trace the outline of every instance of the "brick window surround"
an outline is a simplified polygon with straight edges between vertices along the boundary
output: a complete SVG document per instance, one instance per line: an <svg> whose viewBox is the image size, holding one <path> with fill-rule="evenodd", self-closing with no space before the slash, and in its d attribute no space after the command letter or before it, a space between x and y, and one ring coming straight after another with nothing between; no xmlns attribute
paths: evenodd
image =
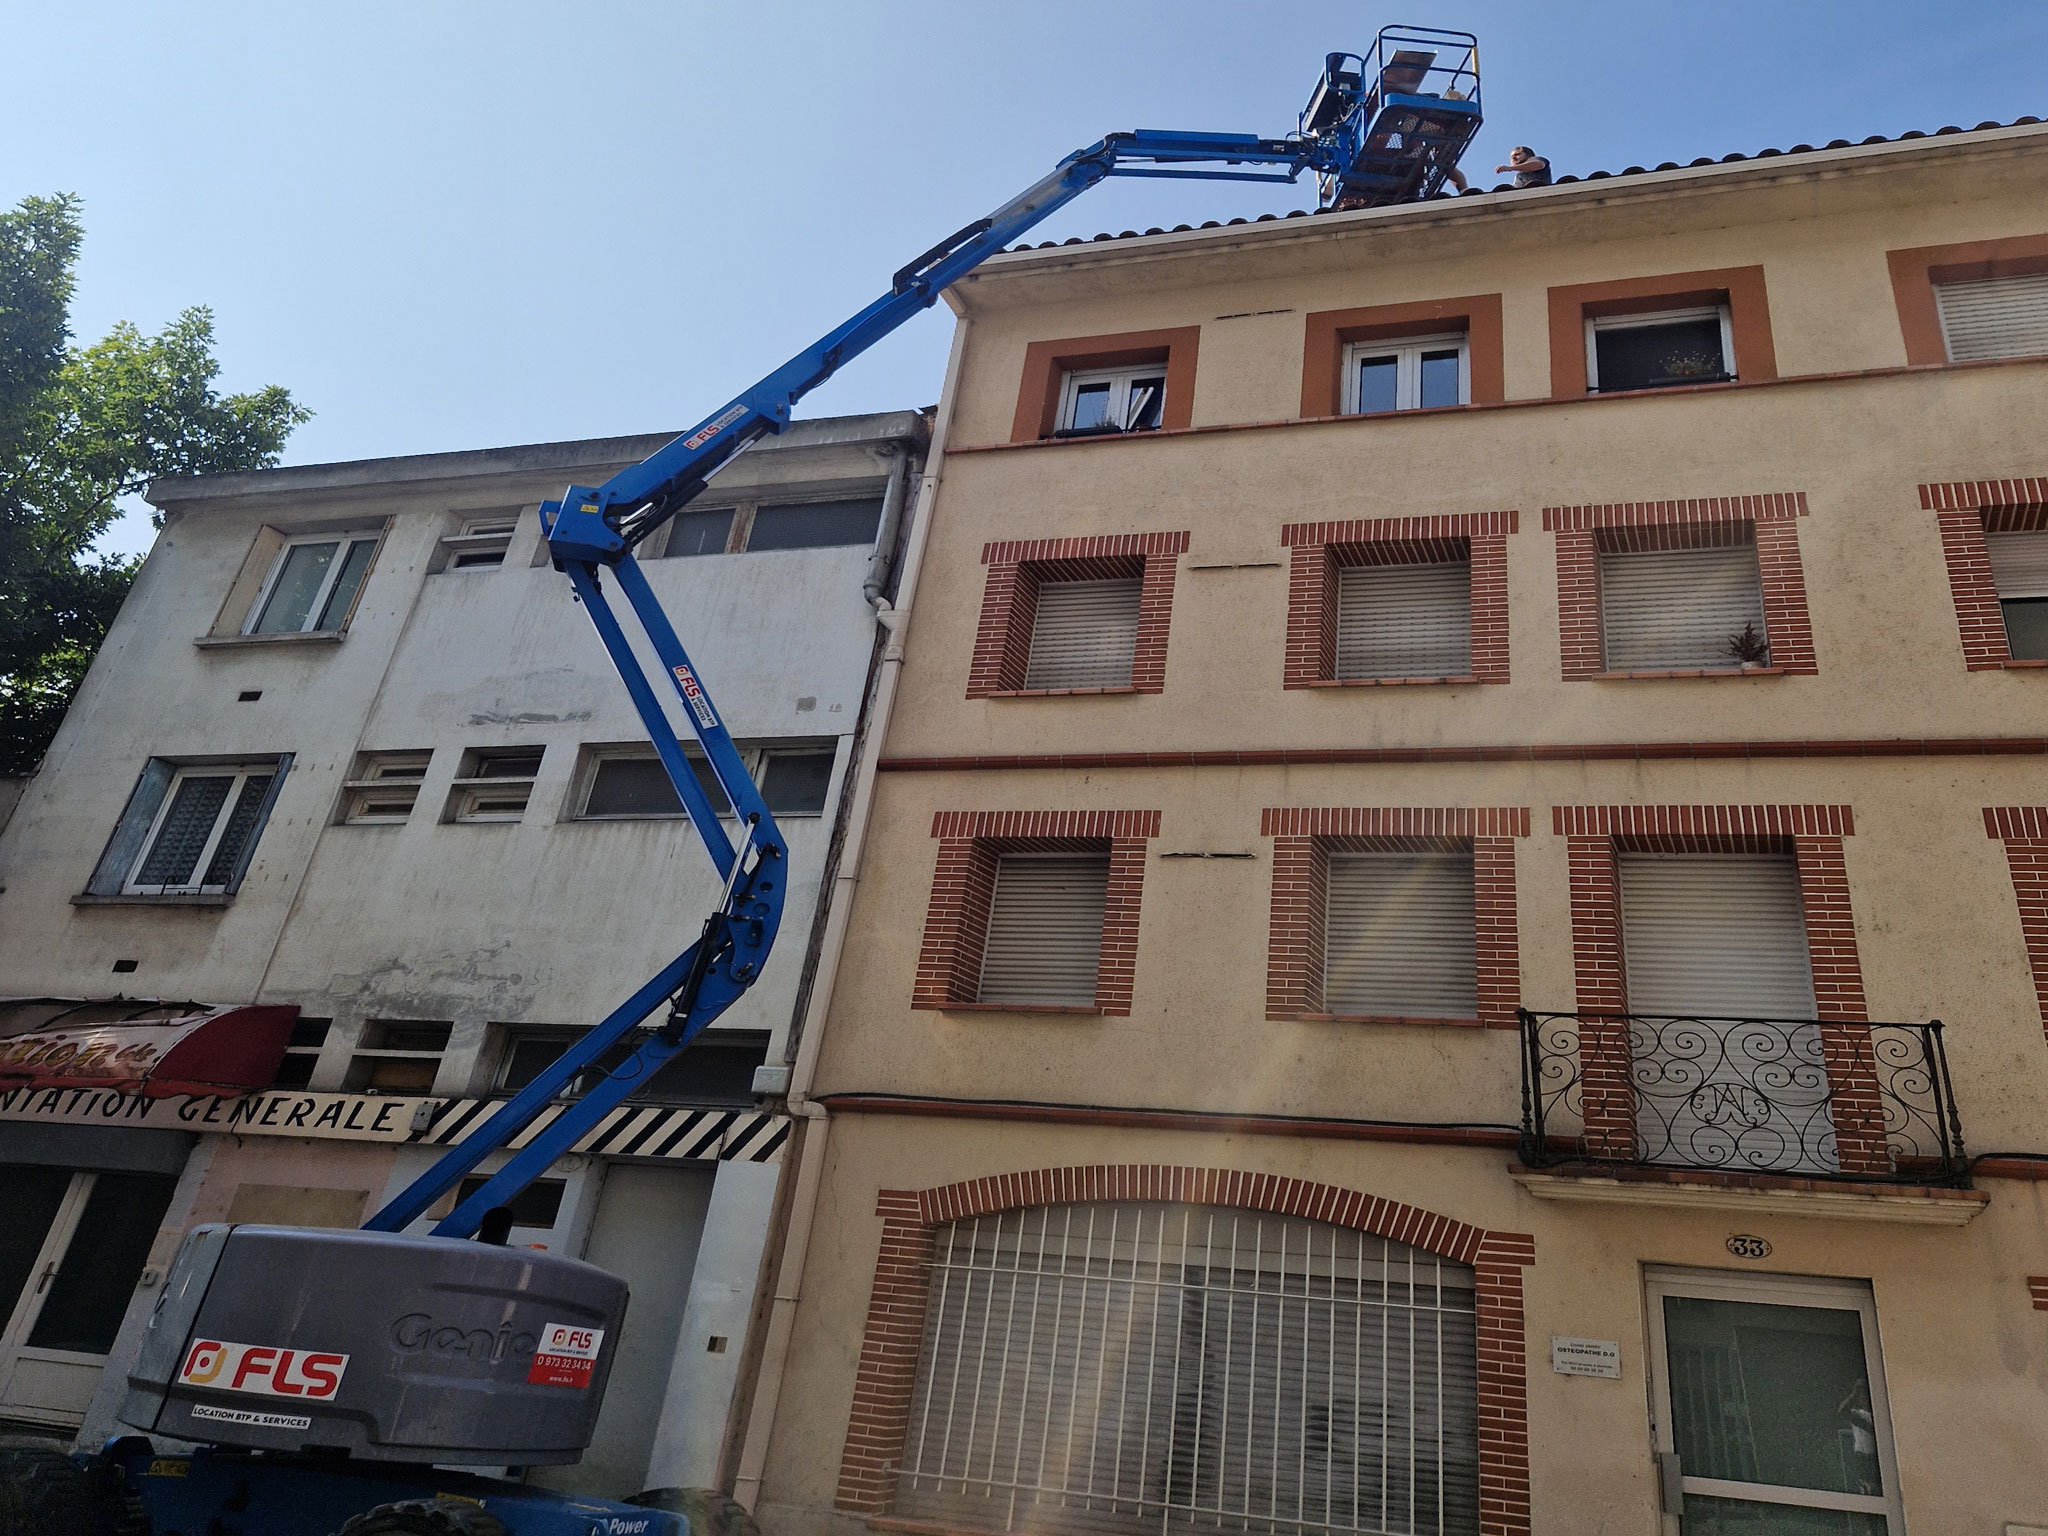
<svg viewBox="0 0 2048 1536"><path fill-rule="evenodd" d="M1333 417L1342 414L1344 352L1348 343L1396 340L1461 330L1466 336L1470 403L1499 403L1505 400L1501 297L1498 293L1437 300L1316 312L1308 314L1300 414L1305 418Z"/></svg>
<svg viewBox="0 0 2048 1536"><path fill-rule="evenodd" d="M1190 547L1189 531L985 543L981 560L988 567L966 698L1161 692L1178 557ZM1045 581L1141 579L1140 607L1131 683L1125 686L1025 690L1025 683L1040 583Z"/></svg>
<svg viewBox="0 0 2048 1536"><path fill-rule="evenodd" d="M1883 1115L1866 1043L1868 1015L1847 882L1842 838L1854 833L1852 810L1846 805L1762 805L1597 805L1553 807L1553 831L1567 843L1577 1007L1583 1014L1621 1014L1627 1011L1617 854L1625 853L1737 853L1791 855L1796 863L1824 1059L1832 1085L1831 1109L1842 1171L1888 1169ZM1625 1022L1592 1017L1580 1023L1580 1061L1587 1145L1601 1156L1631 1158L1635 1147L1629 1032Z"/></svg>
<svg viewBox="0 0 2048 1536"><path fill-rule="evenodd" d="M1165 391L1160 426L1162 430L1185 429L1192 424L1192 405L1200 327L1184 327L1030 343L1027 348L1011 440L1017 443L1051 438L1056 428L1063 382L1067 373L1153 364L1164 365Z"/></svg>
<svg viewBox="0 0 2048 1536"><path fill-rule="evenodd" d="M2048 668L2048 662L2012 658L1985 541L1986 533L2019 532L2048 528L2048 476L2013 479L1923 484L1919 487L1921 506L1936 513L1947 571L1958 620L1966 671Z"/></svg>
<svg viewBox="0 0 2048 1536"><path fill-rule="evenodd" d="M1160 813L1156 810L1116 811L941 811L934 816L932 835L940 844L912 999L915 1010L1130 1015L1147 840L1158 836ZM1095 1002L1091 1008L1029 1007L975 1001L999 860L1006 853L1107 853L1109 873Z"/></svg>
<svg viewBox="0 0 2048 1536"><path fill-rule="evenodd" d="M1551 507L1542 509L1543 527L1557 535L1560 652L1563 676L1567 681L1609 678L1815 675L1817 667L1797 535L1797 519L1808 514L1804 491L1647 502ZM1770 657L1769 667L1730 666L1662 672L1608 673L1605 668L1599 585L1599 557L1602 552L1718 547L1755 540Z"/></svg>
<svg viewBox="0 0 2048 1536"><path fill-rule="evenodd" d="M1370 1022L1479 1025L1515 1029L1520 993L1514 839L1530 835L1528 808L1266 808L1260 832L1274 840L1266 1015L1269 1020L1338 1018L1323 1009L1328 863L1332 853L1470 853L1474 862L1478 1014L1472 1019L1374 1018Z"/></svg>
<svg viewBox="0 0 2048 1536"><path fill-rule="evenodd" d="M2018 904L2023 936L2044 1030L2048 1032L2048 807L2002 807L1983 810L1987 835L2003 844Z"/></svg>
<svg viewBox="0 0 2048 1536"><path fill-rule="evenodd" d="M1284 688L1405 686L1412 683L1509 682L1506 537L1517 530L1518 513L1509 512L1288 524L1282 527L1282 544L1292 549L1283 684ZM1339 572L1346 566L1438 563L1470 559L1472 673L1460 678L1335 679Z"/></svg>
<svg viewBox="0 0 2048 1536"><path fill-rule="evenodd" d="M1157 1201L1244 1209L1315 1220L1405 1243L1474 1268L1477 1312L1480 1530L1483 1536L1526 1536L1530 1527L1526 1336L1521 1269L1535 1262L1535 1240L1530 1234L1482 1229L1426 1210L1338 1186L1213 1168L1130 1164L1035 1169L918 1190L880 1190L875 1212L884 1221L835 1497L836 1508L857 1515L883 1515L892 1506L912 1405L939 1224L1027 1207L1106 1201Z"/></svg>
<svg viewBox="0 0 2048 1536"><path fill-rule="evenodd" d="M2048 234L2044 234L1887 251L1886 258L1909 365L1947 365L1947 349L1934 293L1935 284L2034 275L2048 272Z"/></svg>
<svg viewBox="0 0 2048 1536"><path fill-rule="evenodd" d="M1585 322L1590 319L1726 303L1729 309L1737 375L1744 383L1778 378L1763 267L1750 266L1554 287L1548 290L1551 390L1553 398L1582 398L1588 395Z"/></svg>

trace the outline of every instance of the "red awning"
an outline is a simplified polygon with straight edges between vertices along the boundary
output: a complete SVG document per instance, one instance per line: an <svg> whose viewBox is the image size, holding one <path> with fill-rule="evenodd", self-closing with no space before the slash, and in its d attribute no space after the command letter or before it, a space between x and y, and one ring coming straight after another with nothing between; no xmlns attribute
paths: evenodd
<svg viewBox="0 0 2048 1536"><path fill-rule="evenodd" d="M271 1085L299 1011L298 1006L217 1006L164 1024L111 1025L49 1030L0 1039L0 1089L108 1089L155 1099L181 1095L237 1097Z"/></svg>

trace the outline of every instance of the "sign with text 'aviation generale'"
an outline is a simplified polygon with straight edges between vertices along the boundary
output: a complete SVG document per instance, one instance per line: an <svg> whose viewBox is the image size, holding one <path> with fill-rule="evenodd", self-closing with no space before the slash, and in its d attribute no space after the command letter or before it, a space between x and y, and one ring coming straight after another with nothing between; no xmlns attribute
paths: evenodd
<svg viewBox="0 0 2048 1536"><path fill-rule="evenodd" d="M26 1121L49 1124L97 1125L178 1131L402 1142L415 1130L419 1110L440 1100L360 1094L266 1091L240 1098L186 1097L152 1098L111 1089L23 1087L0 1091L0 1121Z"/></svg>
<svg viewBox="0 0 2048 1536"><path fill-rule="evenodd" d="M1620 1351L1619 1342L1584 1338L1553 1336L1551 1342L1552 1368L1558 1374L1614 1379L1621 1377Z"/></svg>

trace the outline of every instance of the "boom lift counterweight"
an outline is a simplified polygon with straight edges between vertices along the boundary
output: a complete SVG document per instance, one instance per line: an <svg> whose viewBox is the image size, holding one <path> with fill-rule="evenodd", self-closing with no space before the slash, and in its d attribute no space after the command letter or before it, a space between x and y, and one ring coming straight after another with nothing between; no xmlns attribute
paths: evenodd
<svg viewBox="0 0 2048 1536"><path fill-rule="evenodd" d="M641 463L594 487L572 486L540 510L550 554L585 607L722 882L721 898L694 941L355 1233L215 1225L193 1229L166 1282L121 1417L142 1430L287 1456L209 1451L175 1487L156 1487L146 1441L117 1441L108 1453L147 1502L161 1501L178 1527L296 1536L312 1510L346 1507L355 1486L388 1492L395 1482L430 1495L453 1478L430 1464L573 1462L590 1440L625 1305L623 1283L577 1261L460 1241L586 1135L755 983L770 955L788 887L787 846L695 667L641 572L633 550L752 442L788 428L795 405L844 365L936 301L942 291L1089 188L1113 176L1292 183L1313 170L1324 209L1382 206L1436 193L1481 124L1476 42L1471 34L1387 27L1366 55L1331 54L1294 132L1284 136L1145 130L1113 133L1065 158L1049 175L900 268L881 296ZM487 1509L515 1536L586 1530L539 1490L467 1479L461 1497ZM422 1238L400 1236L488 1156L512 1146L512 1156ZM636 1049L572 1103L559 1104L570 1084L638 1032ZM677 719L700 743L726 806L715 806L683 754ZM206 1523L204 1486L232 1488L234 1524ZM660 672L644 664L612 603L621 593ZM346 1448L356 1472L343 1474L332 1459L292 1460ZM631 1527L653 1536L680 1529L660 1516ZM292 1363L325 1362L311 1378ZM738 846L720 819L730 810Z"/></svg>

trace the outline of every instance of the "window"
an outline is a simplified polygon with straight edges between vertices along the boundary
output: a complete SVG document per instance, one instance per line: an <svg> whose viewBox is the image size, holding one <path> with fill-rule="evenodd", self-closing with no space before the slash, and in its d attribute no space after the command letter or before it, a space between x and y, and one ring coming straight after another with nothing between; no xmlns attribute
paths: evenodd
<svg viewBox="0 0 2048 1536"><path fill-rule="evenodd" d="M629 1095L633 1100L750 1109L755 1102L752 1084L755 1070L765 1062L770 1038L765 1030L706 1030ZM510 1031L496 1086L501 1093L512 1094L528 1085L581 1035L579 1030L520 1028ZM559 1097L576 1098L589 1091L605 1075L619 1070L635 1053L637 1040L615 1045L569 1083Z"/></svg>
<svg viewBox="0 0 2048 1536"><path fill-rule="evenodd" d="M1028 661L1023 681L1024 689L1065 689L1095 687L1126 687L1131 685L1141 609L1142 578L1108 580L1043 581L1038 585Z"/></svg>
<svg viewBox="0 0 2048 1536"><path fill-rule="evenodd" d="M735 507L685 511L671 519L663 551L663 557L690 557L726 553L736 513Z"/></svg>
<svg viewBox="0 0 2048 1536"><path fill-rule="evenodd" d="M1433 677L1466 677L1472 674L1472 618L1470 561L1424 564L1345 565L1338 570L1335 676L1338 680L1376 680Z"/></svg>
<svg viewBox="0 0 2048 1536"><path fill-rule="evenodd" d="M448 819L458 822L515 822L523 819L544 753L542 747L473 750L466 755L463 774L454 781L450 794Z"/></svg>
<svg viewBox="0 0 2048 1536"><path fill-rule="evenodd" d="M1933 289L1948 360L1954 362L2048 353L2048 273L1936 284Z"/></svg>
<svg viewBox="0 0 2048 1536"><path fill-rule="evenodd" d="M302 537L289 540L279 552L243 626L243 634L258 635L335 632L344 628L378 543L378 535L367 533L358 535Z"/></svg>
<svg viewBox="0 0 2048 1536"><path fill-rule="evenodd" d="M122 890L129 895L224 893L239 880L271 803L273 788L283 771L277 759L250 764L180 768L173 772Z"/></svg>
<svg viewBox="0 0 2048 1536"><path fill-rule="evenodd" d="M1985 543L2005 629L2009 658L2017 660L2048 660L2048 530L1985 534Z"/></svg>
<svg viewBox="0 0 2048 1536"><path fill-rule="evenodd" d="M503 564L517 525L519 509L513 508L497 512L467 517L456 534L444 537L441 542L449 552L446 570L495 569Z"/></svg>
<svg viewBox="0 0 2048 1536"><path fill-rule="evenodd" d="M353 825L401 825L410 817L432 755L430 750L417 751L360 753L354 774L344 785L341 822Z"/></svg>
<svg viewBox="0 0 2048 1536"><path fill-rule="evenodd" d="M1618 856L1622 941L1628 1011L1652 1020L1631 1032L1636 1065L1639 1133L1648 1154L1685 1161L1721 1146L1732 1122L1721 1101L1769 1114L1769 1122L1751 1128L1798 1144L1771 1165L1784 1172L1840 1172L1835 1126L1826 1109L1801 1113L1809 1098L1817 1107L1826 1095L1826 1070L1796 863L1792 857L1711 854L1667 855L1625 853ZM1775 1078L1778 1088L1766 1110L1755 1088ZM1667 1091L1697 1084L1690 1096ZM1683 1020L1676 1028L1654 1021Z"/></svg>
<svg viewBox="0 0 2048 1536"><path fill-rule="evenodd" d="M1333 854L1328 858L1323 1007L1338 1015L1472 1019L1478 1014L1473 861L1469 855Z"/></svg>
<svg viewBox="0 0 2048 1536"><path fill-rule="evenodd" d="M963 1220L939 1227L894 1515L954 1529L1026 1529L1052 1536L1120 1536L1199 1526L1295 1536L1342 1532L1476 1533L1480 1530L1477 1317L1474 1271L1401 1243L1312 1221L1220 1208L1128 1202L1044 1207Z"/></svg>
<svg viewBox="0 0 2048 1536"><path fill-rule="evenodd" d="M361 1039L347 1069L344 1085L349 1091L419 1094L430 1093L453 1029L450 1021L372 1020L365 1023Z"/></svg>
<svg viewBox="0 0 2048 1536"><path fill-rule="evenodd" d="M1166 376L1165 364L1152 364L1131 368L1067 373L1063 382L1055 436L1064 437L1108 434L1159 428L1163 417Z"/></svg>
<svg viewBox="0 0 2048 1536"><path fill-rule="evenodd" d="M576 814L580 820L678 818L687 814L651 745L592 749L585 770ZM754 741L734 743L771 813L779 817L820 815L824 810L836 757L836 744L830 740L801 739L783 743ZM721 816L730 816L729 803L701 749L687 745L684 755L710 802Z"/></svg>
<svg viewBox="0 0 2048 1536"><path fill-rule="evenodd" d="M302 1015L294 1022L292 1032L280 1065L273 1079L273 1086L280 1089L304 1088L309 1085L333 1022L326 1018L310 1018Z"/></svg>
<svg viewBox="0 0 2048 1536"><path fill-rule="evenodd" d="M1344 367L1344 412L1358 414L1455 406L1470 402L1470 387L1466 339L1461 333L1408 340L1353 343L1346 347Z"/></svg>
<svg viewBox="0 0 2048 1536"><path fill-rule="evenodd" d="M511 1214L513 1227L545 1231L551 1230L558 1220L566 1189L566 1181L558 1179L537 1179L513 1195L505 1207ZM488 1175L473 1174L463 1177L453 1205L466 1201L488 1182Z"/></svg>
<svg viewBox="0 0 2048 1536"><path fill-rule="evenodd" d="M1904 1527L1873 1298L1866 1282L1652 1270L1648 1280L1654 1440L1667 1486L1665 1513L1682 1515L1685 1532L1787 1531L1844 1533L1848 1536L1896 1536Z"/></svg>
<svg viewBox="0 0 2048 1536"><path fill-rule="evenodd" d="M985 1003L1049 1007L1092 1007L1096 1000L1109 869L1108 854L1004 854L998 860L976 1000Z"/></svg>
<svg viewBox="0 0 2048 1536"><path fill-rule="evenodd" d="M1648 313L1589 318L1586 322L1585 344L1588 390L1603 393L1730 381L1736 375L1730 313L1726 304Z"/></svg>
<svg viewBox="0 0 2048 1536"><path fill-rule="evenodd" d="M1750 528L1733 525L1719 537L1743 541L1715 547L1643 550L1605 549L1599 555L1600 613L1606 670L1614 672L1713 669L1765 664L1770 658L1757 553Z"/></svg>
<svg viewBox="0 0 2048 1536"><path fill-rule="evenodd" d="M874 543L883 506L882 497L766 505L756 507L744 546L750 552L825 547L870 546Z"/></svg>

